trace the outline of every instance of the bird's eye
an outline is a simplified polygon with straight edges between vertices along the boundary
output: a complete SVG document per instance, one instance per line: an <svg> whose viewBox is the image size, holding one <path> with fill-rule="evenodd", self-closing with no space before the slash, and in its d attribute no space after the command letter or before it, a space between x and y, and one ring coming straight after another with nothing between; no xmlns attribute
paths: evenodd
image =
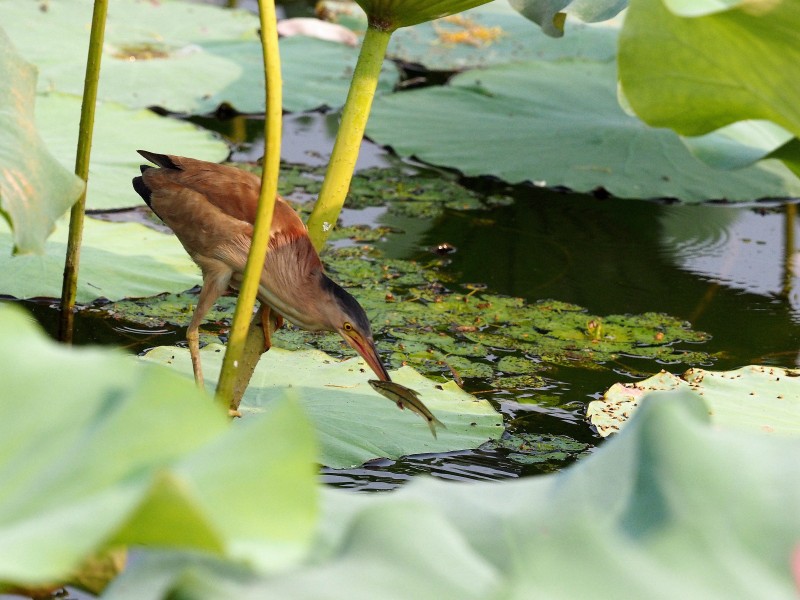
<svg viewBox="0 0 800 600"><path fill-rule="evenodd" d="M353 326L349 322L345 322L343 326L344 330L348 332L353 330Z"/></svg>

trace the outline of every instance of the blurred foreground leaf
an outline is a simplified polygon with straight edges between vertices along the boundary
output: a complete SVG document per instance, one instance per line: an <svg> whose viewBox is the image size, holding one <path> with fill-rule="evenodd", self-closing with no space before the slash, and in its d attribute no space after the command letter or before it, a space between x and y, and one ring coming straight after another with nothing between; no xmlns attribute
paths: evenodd
<svg viewBox="0 0 800 600"><path fill-rule="evenodd" d="M313 557L303 568L270 579L244 578L185 561L173 566L171 579L164 572L163 561L148 561L121 578L129 593L120 584L108 596L114 600L136 598L129 592L147 584L157 572L164 588L174 596L248 598L336 599L340 598L425 599L549 598L576 599L595 598L672 600L676 598L792 600L797 594L791 565L800 541L800 513L790 508L800 505L800 440L766 436L749 432L718 431L709 425L704 405L692 394L676 391L676 399L649 398L625 431L576 464L557 474L504 482L454 483L428 478L417 479L394 493L362 495L336 490L325 490L325 521Z"/></svg>
<svg viewBox="0 0 800 600"><path fill-rule="evenodd" d="M655 127L669 127L684 135L697 136L725 128L719 132L688 143L715 163L741 165L769 155L781 159L800 176L800 149L796 146L800 131L800 108L795 100L800 94L799 64L800 52L796 32L800 26L800 4L789 0L753 4L739 0L688 2L684 0L632 0L620 38L619 63L621 85L628 103L644 121ZM752 126L751 120L769 121L776 125L765 133L763 125Z"/></svg>
<svg viewBox="0 0 800 600"><path fill-rule="evenodd" d="M20 310L0 305L0 379L4 382L0 407L0 581L4 585L50 585L68 579L85 559L101 550L127 544L201 550L243 562L263 572L272 572L296 562L307 552L316 519L316 485L313 432L297 404L280 398L272 402L263 416L230 426L225 415L187 379L109 349L72 349L49 341Z"/></svg>

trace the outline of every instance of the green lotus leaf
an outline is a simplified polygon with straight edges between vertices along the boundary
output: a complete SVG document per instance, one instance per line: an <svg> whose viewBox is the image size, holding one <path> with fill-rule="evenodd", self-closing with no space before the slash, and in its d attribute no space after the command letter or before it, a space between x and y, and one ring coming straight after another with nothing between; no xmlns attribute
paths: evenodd
<svg viewBox="0 0 800 600"><path fill-rule="evenodd" d="M293 564L307 552L317 517L316 478L313 466L314 444L309 424L296 403L276 398L262 415L231 427L222 411L190 382L166 369L144 364L123 353L107 349L75 349L53 343L20 309L0 305L0 377L4 385L0 415L0 588L62 583L88 558L103 549L132 544L201 550L251 564L265 573Z"/></svg>
<svg viewBox="0 0 800 600"><path fill-rule="evenodd" d="M0 214L13 230L12 244L8 250L22 254L42 252L46 239L53 229L56 221L77 201L84 188L83 181L61 165L52 155L37 130L34 120L36 69L19 57L4 31L0 28L0 133ZM75 145L72 146L72 162L74 166Z"/></svg>
<svg viewBox="0 0 800 600"><path fill-rule="evenodd" d="M745 167L757 161L767 158L794 138L791 133L769 121L748 120L737 122L701 136L683 138L684 142L694 155L713 167L720 169L733 169Z"/></svg>
<svg viewBox="0 0 800 600"><path fill-rule="evenodd" d="M227 145L213 134L182 121L158 116L148 110L131 110L115 103L97 103L87 197L87 210L110 210L144 205L141 199L132 189L131 178L139 172L139 165L148 162L136 153L137 149L153 150L162 153L181 155L216 162L226 159L229 153ZM64 166L74 164L81 102L79 97L64 94L53 93L37 96L36 122L48 147Z"/></svg>
<svg viewBox="0 0 800 600"><path fill-rule="evenodd" d="M711 199L748 200L769 197L792 197L800 194L800 183L788 169L776 161L766 161L745 169L721 173L693 157L674 132L652 128L623 112L617 101L615 66L593 62L567 61L554 64L542 62L520 63L460 74L451 79L449 86L432 87L376 98L366 133L380 143L391 145L396 152L438 165L456 168L468 176L491 175L512 183L528 181L541 186L564 186L583 193L601 188L616 196L635 198L671 197L694 202Z"/></svg>
<svg viewBox="0 0 800 600"><path fill-rule="evenodd" d="M491 0L356 0L366 14L371 25L378 29L389 31L437 19L467 10L486 3Z"/></svg>
<svg viewBox="0 0 800 600"><path fill-rule="evenodd" d="M749 2L717 2L718 12L693 17L674 13L660 0L632 0L620 38L619 57L620 81L630 105L643 120L656 127L669 127L685 135L700 135L741 120L760 119L772 121L798 137L800 133L800 107L795 99L800 93L800 81L797 76L797 66L800 62L800 48L794 33L800 26L800 4L789 1L775 1L754 9ZM671 5L688 6L687 2L672 1ZM700 6L706 9L711 2L705 2Z"/></svg>
<svg viewBox="0 0 800 600"><path fill-rule="evenodd" d="M480 400L461 390L453 382L441 385L427 379L409 367L390 372L394 381L418 391L424 403L448 427L437 432L438 438L433 438L426 422L411 411L398 409L394 404L375 392L366 381L371 378L369 367L360 359L340 361L316 350L288 351L273 346L260 360L240 407L246 421L254 414L265 410L277 395L291 389L316 427L321 445L319 460L324 465L335 468L353 467L378 457L398 458L404 455L472 448L502 434L502 418L487 401ZM146 361L166 364L190 377L192 370L188 349L162 346L152 349L143 356ZM222 362L224 346L211 343L200 352L208 389L213 389Z"/></svg>
<svg viewBox="0 0 800 600"><path fill-rule="evenodd" d="M180 1L143 2L132 0L117 0L109 7L98 96L100 100L113 101L134 108L157 106L176 112L209 113L225 103L244 113L264 113L263 58L258 33L259 19L248 12ZM35 3L0 0L3 23L23 56L40 69L39 90L82 94L92 8L92 0L48 3L45 12ZM289 111L314 109L323 106L337 107L344 103L358 49L344 45L309 38L295 37L281 40L282 71L284 86L284 108ZM379 89L390 90L398 78L394 65L386 64Z"/></svg>
<svg viewBox="0 0 800 600"><path fill-rule="evenodd" d="M614 384L601 398L590 403L587 410L587 418L603 437L619 430L637 409L641 400L652 392L676 390L690 391L698 395L705 402L712 421L718 427L750 430L787 435L800 436L800 370L764 366L746 366L736 370L716 372L695 368L689 370L680 378L664 371L645 380L629 384Z"/></svg>
<svg viewBox="0 0 800 600"><path fill-rule="evenodd" d="M183 291L200 283L199 269L192 262L176 238L137 223L109 223L87 217L84 229L76 302L83 304L102 298L113 300L131 297L144 297L167 291ZM46 243L44 255L10 255L13 239L5 223L0 222L0 294L22 299L39 297L58 298L61 292L68 226L62 219Z"/></svg>
<svg viewBox="0 0 800 600"><path fill-rule="evenodd" d="M522 60L534 57L541 60L560 60L566 58L583 58L611 62L616 56L617 27L591 27L583 23L574 23L574 34L562 40L553 40L539 31L504 2L491 2L451 17L402 29L393 33L387 52L390 58L436 71L459 71L471 68L480 68ZM336 22L360 29L366 26L366 18L362 12L360 27L353 23L353 17L350 13L352 5L348 5L346 14L340 17L334 8L328 12Z"/></svg>
<svg viewBox="0 0 800 600"><path fill-rule="evenodd" d="M391 493L360 495L341 490L325 490L325 525L314 558L302 567L270 579L250 580L206 568L173 570L170 579L156 561L124 574L111 600L131 599L156 574L169 582L172 595L196 597L330 599L336 598L429 599L546 598L575 599L765 598L788 600L797 597L796 579L791 570L800 537L800 512L788 508L800 503L800 440L715 429L709 422L703 403L692 393L675 392L676 398L649 398L625 431L560 473L505 482L457 483L422 477Z"/></svg>
<svg viewBox="0 0 800 600"><path fill-rule="evenodd" d="M664 0L664 4L668 7L671 12L683 16L700 16L724 11L744 4L745 0Z"/></svg>
<svg viewBox="0 0 800 600"><path fill-rule="evenodd" d="M395 33L388 49L388 55L407 63L422 65L431 70L444 71L480 68L532 59L554 61L577 58L605 61L614 61L618 28L593 26L580 23L574 25L573 35L560 40L555 40L542 33L503 2L493 2L454 17L403 29Z"/></svg>

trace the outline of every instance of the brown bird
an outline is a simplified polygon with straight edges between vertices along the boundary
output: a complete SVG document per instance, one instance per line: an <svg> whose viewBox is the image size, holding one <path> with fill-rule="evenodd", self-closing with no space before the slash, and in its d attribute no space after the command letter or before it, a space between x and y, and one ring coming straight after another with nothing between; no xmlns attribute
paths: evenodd
<svg viewBox="0 0 800 600"><path fill-rule="evenodd" d="M160 219L172 229L189 255L202 271L203 284L195 311L187 331L187 337L196 383L203 388L203 379L199 353L199 327L205 315L217 299L230 287L239 288L251 243L261 183L260 177L236 168L178 156L165 155L139 150L139 154L161 168L141 165L141 176L133 178L133 187ZM328 277L300 217L283 198L277 196L270 233L269 248L259 283L258 299L265 308L276 312L279 327L282 315L301 328L311 331L336 331L359 353L382 382L391 380L378 355L367 316L355 298ZM268 312L263 320L267 349L269 344Z"/></svg>

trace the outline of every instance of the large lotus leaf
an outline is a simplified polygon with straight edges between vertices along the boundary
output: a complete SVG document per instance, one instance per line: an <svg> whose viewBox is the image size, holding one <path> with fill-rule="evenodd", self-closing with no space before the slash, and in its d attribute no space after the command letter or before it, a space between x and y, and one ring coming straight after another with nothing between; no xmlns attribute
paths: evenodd
<svg viewBox="0 0 800 600"><path fill-rule="evenodd" d="M671 12L661 0L632 0L620 39L620 78L628 101L639 116L653 126L670 127L685 135L699 135L740 120L763 119L774 122L800 137L800 107L795 100L800 94L800 79L797 75L800 53L796 32L800 27L800 4L789 0L761 3L755 8L751 2L722 3L728 9L700 16L686 16ZM671 2L679 9L687 2Z"/></svg>
<svg viewBox="0 0 800 600"><path fill-rule="evenodd" d="M677 392L678 398L652 398L645 402L629 427L586 458L557 474L504 482L466 484L419 478L394 493L358 495L338 490L326 490L324 524L313 562L291 573L260 582L228 579L221 573L184 567L173 572L172 595L196 598L291 598L295 599L376 598L388 599L597 598L670 600L675 598L791 600L797 593L791 567L800 535L800 485L799 440L714 429L707 421L705 408L695 395ZM139 582L149 582L151 570L135 566L123 575L113 599L133 598Z"/></svg>
<svg viewBox="0 0 800 600"><path fill-rule="evenodd" d="M190 382L166 369L138 362L120 352L95 349L74 349L51 342L18 308L0 307L0 379L4 383L0 410L0 583L30 585L62 582L88 556L101 548L123 544L192 548L223 554L270 571L297 560L308 548L316 517L314 446L310 425L295 403L276 399L260 417L230 428L222 411Z"/></svg>
<svg viewBox="0 0 800 600"><path fill-rule="evenodd" d="M87 197L87 210L107 210L124 208L144 204L131 185L131 178L139 173L138 166L146 162L135 150L142 149L168 154L187 155L197 159L218 162L227 158L229 150L226 144L211 133L179 120L160 117L147 110L133 110L114 103L97 103ZM74 164L81 104L79 97L63 94L54 93L37 96L36 122L48 147L63 165Z"/></svg>
<svg viewBox="0 0 800 600"><path fill-rule="evenodd" d="M110 223L87 218L85 222L76 302L88 303L99 298L114 300L130 297L146 297L166 291L181 292L200 283L199 269L193 264L176 238L137 223ZM68 226L63 219L45 245L45 255L10 256L12 237L6 225L0 221L0 294L22 299L35 297L58 298L61 292Z"/></svg>
<svg viewBox="0 0 800 600"><path fill-rule="evenodd" d="M451 71L502 64L535 58L542 60L559 60L565 58L585 58L610 62L616 55L617 27L594 27L579 23L574 24L575 35L556 41L543 34L527 20L511 9L505 1L496 1L454 16L396 31L392 36L387 52L390 57L408 63L421 65L430 70Z"/></svg>
<svg viewBox="0 0 800 600"><path fill-rule="evenodd" d="M603 188L617 196L634 198L673 197L692 202L710 199L749 200L766 197L783 197L800 195L800 183L790 171L774 160L733 172L719 172L693 157L673 131L651 128L622 111L617 101L615 69L611 64L566 60L558 63L527 62L460 74L448 86L421 89L376 98L367 133L378 142L390 145L401 155L413 155L429 163L456 168L468 175L493 175L512 183L530 181L543 186L564 186L583 192Z"/></svg>
<svg viewBox="0 0 800 600"><path fill-rule="evenodd" d="M628 6L628 0L509 0L510 5L524 16L538 24L546 34L555 37L561 37L564 33L567 14L572 15L586 22L604 21L610 19Z"/></svg>
<svg viewBox="0 0 800 600"><path fill-rule="evenodd" d="M344 104L349 88L357 58L358 50L345 45L299 36L282 39L280 43L283 79L283 108L288 111L305 111L325 106L335 108ZM397 68L389 61L385 61L378 82L377 93L390 93L399 79ZM263 68L260 62L252 69L260 71L254 76L260 87L258 92L263 94Z"/></svg>
<svg viewBox="0 0 800 600"><path fill-rule="evenodd" d="M46 239L53 229L56 220L76 202L84 188L83 182L69 170L62 167L48 150L37 130L34 121L36 69L18 56L4 31L0 28L0 214L13 228L13 249L19 253L41 253Z"/></svg>
<svg viewBox="0 0 800 600"><path fill-rule="evenodd" d="M257 17L247 12L197 4L167 0L158 2L115 0L108 11L99 98L138 108L158 106L177 112L202 113L213 111L222 103L228 103L241 112L264 112L263 58L257 32L259 25ZM39 90L54 90L80 95L82 91L92 9L92 0L48 3L44 12L37 3L0 0L0 11L14 41L23 55L40 69ZM346 45L298 37L281 40L282 69L284 86L284 108L288 110L309 110L324 105L335 107L343 104L358 51ZM380 89L390 89L397 78L395 67L388 65Z"/></svg>
<svg viewBox="0 0 800 600"><path fill-rule="evenodd" d="M642 398L655 391L672 390L692 391L701 397L715 426L733 429L742 429L796 436L800 436L800 371L775 367L751 365L732 371L715 372L696 368L690 369L680 378L664 371L645 380L627 384L614 384L601 398L590 403L587 410L587 418L603 437L618 431L636 410Z"/></svg>
<svg viewBox="0 0 800 600"><path fill-rule="evenodd" d="M405 455L473 448L502 433L502 418L487 401L478 399L462 391L452 382L441 385L427 379L409 367L390 372L394 381L418 391L422 400L447 429L439 429L437 439L432 436L426 421L408 410L399 410L394 404L375 392L367 382L371 372L362 359L339 361L317 350L289 351L274 347L260 359L240 408L245 415L261 412L289 388L294 392L317 429L321 446L319 460L324 465L335 468L346 468L356 466L376 457L398 458ZM144 355L146 360L170 365L190 377L192 370L188 349L161 346L153 349ZM222 362L224 346L209 344L201 353L207 387L213 389Z"/></svg>

